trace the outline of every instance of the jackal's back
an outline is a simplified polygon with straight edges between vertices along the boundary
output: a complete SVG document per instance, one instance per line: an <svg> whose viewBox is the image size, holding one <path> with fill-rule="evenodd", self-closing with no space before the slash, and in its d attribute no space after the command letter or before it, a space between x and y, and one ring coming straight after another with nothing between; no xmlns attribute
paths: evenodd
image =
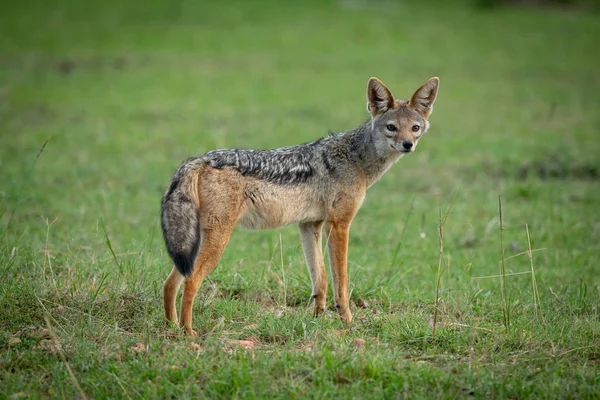
<svg viewBox="0 0 600 400"><path fill-rule="evenodd" d="M244 176L252 176L270 183L281 185L293 185L307 182L332 171L334 162L331 155L327 150L330 138L323 138L318 140L300 145L269 150L232 149L211 151L202 156L199 160L206 162L213 168L220 169L229 167L235 169Z"/></svg>

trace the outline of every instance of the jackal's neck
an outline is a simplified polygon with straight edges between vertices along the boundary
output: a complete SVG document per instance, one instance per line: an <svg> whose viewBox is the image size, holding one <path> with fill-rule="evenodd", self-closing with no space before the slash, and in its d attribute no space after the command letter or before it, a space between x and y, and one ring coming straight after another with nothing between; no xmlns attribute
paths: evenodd
<svg viewBox="0 0 600 400"><path fill-rule="evenodd" d="M377 139L372 129L371 121L370 120L346 133L350 136L350 153L352 159L365 174L368 182L369 187L380 178L402 155L396 152L391 152L386 149L382 150L377 147Z"/></svg>

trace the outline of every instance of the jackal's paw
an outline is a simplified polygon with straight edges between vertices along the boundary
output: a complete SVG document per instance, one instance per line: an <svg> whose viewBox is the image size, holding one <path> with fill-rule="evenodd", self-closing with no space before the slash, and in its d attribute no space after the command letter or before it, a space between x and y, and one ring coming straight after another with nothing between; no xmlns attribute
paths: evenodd
<svg viewBox="0 0 600 400"><path fill-rule="evenodd" d="M315 317L320 315L321 314L325 311L325 306L315 306L314 309L314 315Z"/></svg>
<svg viewBox="0 0 600 400"><path fill-rule="evenodd" d="M186 334L190 337L197 337L198 335L197 331L196 331L192 329L187 329L186 327Z"/></svg>
<svg viewBox="0 0 600 400"><path fill-rule="evenodd" d="M344 323L349 324L352 322L352 315L349 309L346 309L338 308L338 312L341 318Z"/></svg>

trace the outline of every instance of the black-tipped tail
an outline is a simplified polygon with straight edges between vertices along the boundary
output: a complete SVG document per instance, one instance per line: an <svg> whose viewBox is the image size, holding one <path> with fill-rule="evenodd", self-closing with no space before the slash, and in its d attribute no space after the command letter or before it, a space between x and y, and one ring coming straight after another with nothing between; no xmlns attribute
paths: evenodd
<svg viewBox="0 0 600 400"><path fill-rule="evenodd" d="M194 263L198 253L201 238L199 221L197 208L190 197L186 194L181 186L179 177L175 176L162 199L161 206L161 224L164 238L167 250L177 269L182 275L187 276L191 274L194 268Z"/></svg>

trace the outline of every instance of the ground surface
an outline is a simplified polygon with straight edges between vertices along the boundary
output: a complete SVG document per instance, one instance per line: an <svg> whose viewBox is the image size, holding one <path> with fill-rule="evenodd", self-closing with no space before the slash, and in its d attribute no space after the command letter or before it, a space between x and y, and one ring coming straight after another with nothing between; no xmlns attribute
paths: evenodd
<svg viewBox="0 0 600 400"><path fill-rule="evenodd" d="M515 8L481 11L460 3L363 1L303 2L296 5L261 2L172 2L74 1L66 2L20 1L0 12L0 306L0 397L104 398L227 397L319 398L478 397L492 398L563 397L592 398L599 392L600 297L600 89L599 16L578 11ZM159 200L173 171L183 159L219 147L271 148L312 140L333 131L346 131L366 119L364 91L369 76L379 76L399 96L407 96L428 78L438 75L442 83L429 130L416 153L402 159L370 192L352 227L349 256L354 324L346 328L333 312L315 319L308 304L310 288L296 227L260 232L236 231L219 265L200 290L194 312L195 340L163 325L162 284L171 268L158 227ZM438 271L440 211L444 216L444 262ZM506 259L503 291L499 278L502 249ZM498 195L502 198L503 239L499 234ZM532 264L529 259L526 223L531 237Z"/></svg>

